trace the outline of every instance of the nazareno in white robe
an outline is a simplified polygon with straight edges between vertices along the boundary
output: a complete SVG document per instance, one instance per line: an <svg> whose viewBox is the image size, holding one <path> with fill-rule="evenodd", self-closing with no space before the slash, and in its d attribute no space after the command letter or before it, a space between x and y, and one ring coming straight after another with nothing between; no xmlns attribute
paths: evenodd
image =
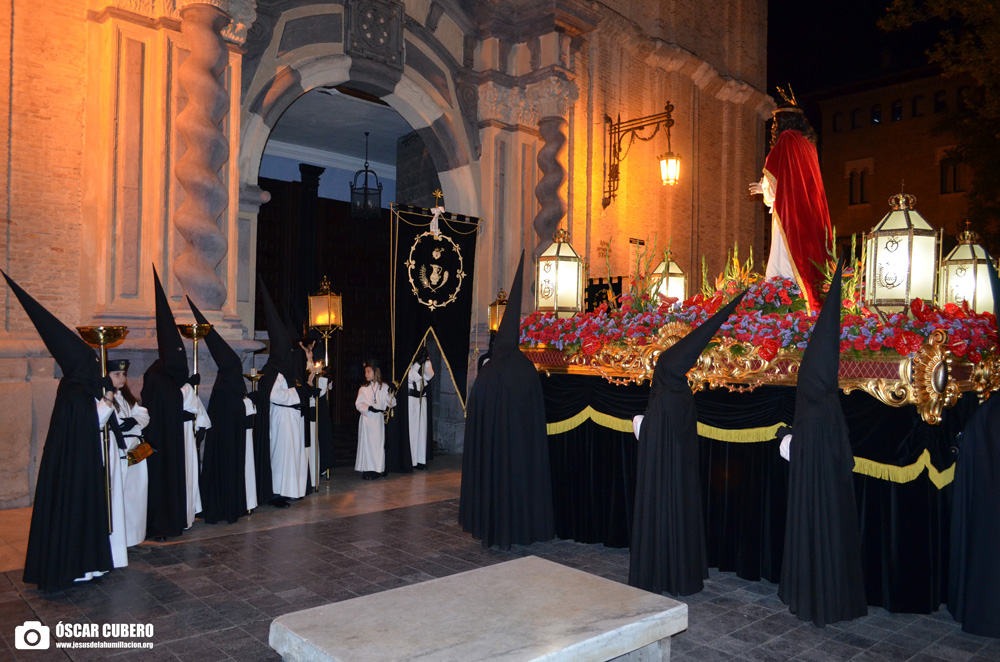
<svg viewBox="0 0 1000 662"><path fill-rule="evenodd" d="M184 430L187 524L186 528L190 528L195 520L195 515L202 510L199 485L200 471L199 455L196 440L196 429L207 429L211 427L211 422L200 398L190 384L184 384L181 388L183 400L184 411L196 414L196 420L184 422Z"/></svg>
<svg viewBox="0 0 1000 662"><path fill-rule="evenodd" d="M314 489L319 484L318 471L318 425L316 420L311 420L309 428L311 437L310 446L307 450L309 471ZM317 377L317 386L320 390L320 398L324 397L329 390L329 379L325 377ZM314 396L310 396L309 404L311 409L318 412L318 399Z"/></svg>
<svg viewBox="0 0 1000 662"><path fill-rule="evenodd" d="M256 482L255 465L253 443L253 427L246 429L245 474L246 506L248 511L255 509L258 505ZM256 407L250 399L245 397L243 400L247 417L254 416L257 412Z"/></svg>
<svg viewBox="0 0 1000 662"><path fill-rule="evenodd" d="M407 378L408 392L408 414L410 450L413 466L420 464L426 464L426 453L428 441L427 408L427 395L425 390L429 381L435 376L431 363L428 359L424 363L422 376L417 362L413 363L409 369ZM411 395L414 389L424 394L419 398Z"/></svg>
<svg viewBox="0 0 1000 662"><path fill-rule="evenodd" d="M390 393L388 384L371 382L360 388L356 400L356 407L360 414L356 465L354 470L363 472L370 471L381 473L385 470L385 452L384 448L385 432L385 420L382 412L371 412L368 407L373 406L380 410L395 406L395 399Z"/></svg>
<svg viewBox="0 0 1000 662"><path fill-rule="evenodd" d="M288 385L283 375L279 373L270 392L270 451L273 491L278 495L288 498L301 498L305 496L308 470L304 442L304 424L300 410L293 406L300 403L298 392Z"/></svg>
<svg viewBox="0 0 1000 662"><path fill-rule="evenodd" d="M110 491L113 530L109 537L112 555L113 566L117 568L127 566L127 550L125 542L124 485L120 463L117 459L121 453L113 434L109 433L108 438L108 456L111 466L109 487ZM99 425L99 429L103 430L104 426L109 420L114 411L103 399L98 399L96 403ZM81 577L74 580L78 582L88 581L105 573L101 571L88 571ZM99 477L102 483L105 478Z"/></svg>
<svg viewBox="0 0 1000 662"><path fill-rule="evenodd" d="M147 500L148 496L148 470L145 460L129 467L127 456L122 458L121 464L124 475L124 508L126 545L130 547L140 544L146 537ZM135 407L130 407L119 390L115 395L115 400L118 407L116 414L119 424L127 418L134 418L137 424L131 429L123 432L124 440L127 446L127 451L131 451L143 441L142 430L149 424L149 415L147 409L136 403Z"/></svg>

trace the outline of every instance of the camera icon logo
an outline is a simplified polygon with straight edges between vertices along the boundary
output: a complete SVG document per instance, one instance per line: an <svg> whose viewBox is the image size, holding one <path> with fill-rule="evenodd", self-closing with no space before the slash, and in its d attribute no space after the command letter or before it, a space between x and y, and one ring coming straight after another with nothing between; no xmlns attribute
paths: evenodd
<svg viewBox="0 0 1000 662"><path fill-rule="evenodd" d="M21 650L43 650L50 648L50 628L44 625L39 621L26 621L22 625L15 627L15 648Z"/></svg>

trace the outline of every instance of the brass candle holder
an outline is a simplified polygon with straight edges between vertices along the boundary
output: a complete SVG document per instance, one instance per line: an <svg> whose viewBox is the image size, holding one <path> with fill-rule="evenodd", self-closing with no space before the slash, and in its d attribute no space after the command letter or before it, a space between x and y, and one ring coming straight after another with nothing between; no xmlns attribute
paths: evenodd
<svg viewBox="0 0 1000 662"><path fill-rule="evenodd" d="M195 324L177 324L177 328L183 337L192 340L193 344L193 372L198 374L198 341L206 336L213 328L212 324L207 323L201 324L193 323ZM198 385L194 387L196 395L198 392Z"/></svg>
<svg viewBox="0 0 1000 662"><path fill-rule="evenodd" d="M107 376L107 348L119 345L126 337L128 330L126 326L77 326L77 331L87 344L100 350L100 357L102 378ZM106 423L102 430L102 442L105 471L104 476L109 533L113 533L113 525L111 495L109 437L109 427Z"/></svg>
<svg viewBox="0 0 1000 662"><path fill-rule="evenodd" d="M243 373L244 378L251 382L251 392L255 392L257 387L257 382L261 379L263 375L257 371L256 367L252 368L250 373Z"/></svg>

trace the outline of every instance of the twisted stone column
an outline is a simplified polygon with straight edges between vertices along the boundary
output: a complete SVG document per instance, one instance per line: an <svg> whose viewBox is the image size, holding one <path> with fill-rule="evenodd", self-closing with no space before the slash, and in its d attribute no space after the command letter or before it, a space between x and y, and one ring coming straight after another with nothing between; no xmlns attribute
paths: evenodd
<svg viewBox="0 0 1000 662"><path fill-rule="evenodd" d="M219 78L228 63L228 51L221 32L230 22L229 16L215 6L195 4L181 10L181 30L190 48L190 54L178 70L178 79L188 101L176 119L176 126L186 146L185 154L176 162L174 174L187 195L174 214L174 224L188 244L173 263L174 273L184 290L201 309L207 311L220 311L227 298L226 286L215 273L215 269L227 252L227 238L218 226L218 219L228 206L228 192L218 173L229 157L228 141L219 126L228 111L229 97Z"/></svg>
<svg viewBox="0 0 1000 662"><path fill-rule="evenodd" d="M533 252L536 258L552 243L554 234L568 207L560 194L560 189L565 179L566 171L562 165L566 149L567 138L565 131L567 123L561 116L542 117L538 123L539 131L544 143L537 156L537 163L543 175L535 187L535 192L540 208L533 222L539 240Z"/></svg>

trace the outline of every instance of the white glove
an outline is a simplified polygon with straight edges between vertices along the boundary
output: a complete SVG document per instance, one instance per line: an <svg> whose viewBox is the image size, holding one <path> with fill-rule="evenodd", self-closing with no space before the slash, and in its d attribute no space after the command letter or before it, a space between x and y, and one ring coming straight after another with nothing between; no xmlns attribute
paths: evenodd
<svg viewBox="0 0 1000 662"><path fill-rule="evenodd" d="M632 421L634 434L637 440L639 439L641 425L644 419L644 415L636 415Z"/></svg>
<svg viewBox="0 0 1000 662"><path fill-rule="evenodd" d="M790 446L792 439L792 434L786 434L782 439L779 446L779 453L781 457L787 461L790 461Z"/></svg>

